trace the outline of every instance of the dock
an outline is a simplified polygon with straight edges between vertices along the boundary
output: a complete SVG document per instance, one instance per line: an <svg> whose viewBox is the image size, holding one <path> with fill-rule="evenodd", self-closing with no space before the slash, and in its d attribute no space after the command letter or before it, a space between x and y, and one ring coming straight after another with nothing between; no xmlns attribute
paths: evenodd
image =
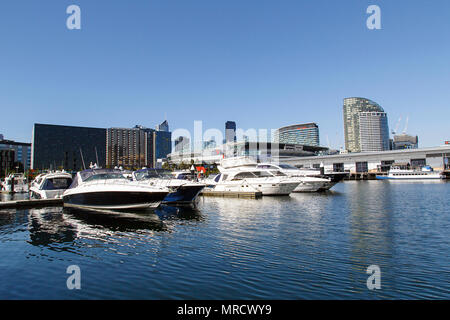
<svg viewBox="0 0 450 320"><path fill-rule="evenodd" d="M205 190L200 194L206 197L219 197L236 198L257 199L262 198L262 192L229 192L215 191Z"/></svg>
<svg viewBox="0 0 450 320"><path fill-rule="evenodd" d="M33 200L18 200L12 201L0 202L0 209L20 209L45 207L58 206L62 206L63 204L63 200L61 199L37 199Z"/></svg>

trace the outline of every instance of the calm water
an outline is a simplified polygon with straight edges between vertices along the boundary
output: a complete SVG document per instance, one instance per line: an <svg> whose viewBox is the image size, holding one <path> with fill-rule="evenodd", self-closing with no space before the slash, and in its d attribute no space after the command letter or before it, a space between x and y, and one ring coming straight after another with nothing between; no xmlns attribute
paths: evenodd
<svg viewBox="0 0 450 320"><path fill-rule="evenodd" d="M197 209L180 209L168 207L147 213L100 213L67 211L60 208L0 211L0 299L117 299L395 299L450 298L450 183L440 182L417 183L371 181L341 183L331 192L323 194L295 194L288 197L255 200L207 198L201 200ZM381 290L371 291L366 288L367 267L374 264L381 268ZM67 275L66 270L69 265L78 265L81 270L81 290L68 290L66 286Z"/></svg>

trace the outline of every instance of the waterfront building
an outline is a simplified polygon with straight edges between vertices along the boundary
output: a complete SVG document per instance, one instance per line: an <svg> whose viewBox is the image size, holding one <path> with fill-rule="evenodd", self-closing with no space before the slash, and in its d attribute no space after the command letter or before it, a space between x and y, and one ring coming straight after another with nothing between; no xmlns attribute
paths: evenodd
<svg viewBox="0 0 450 320"><path fill-rule="evenodd" d="M384 172L388 171L392 164L407 164L412 168L419 168L427 165L439 171L445 169L449 162L450 154L450 145L445 146L416 149L390 150L377 152L353 153L345 153L333 155L325 155L285 158L281 161L301 168L303 167L308 168L312 167L317 168L324 167L325 172L336 171L344 171L353 173Z"/></svg>
<svg viewBox="0 0 450 320"><path fill-rule="evenodd" d="M31 143L18 142L10 140L4 140L3 136L1 136L0 145L0 150L14 150L14 157L13 162L15 163L14 167L18 167L19 171L23 172L31 168Z"/></svg>
<svg viewBox="0 0 450 320"><path fill-rule="evenodd" d="M315 123L307 123L305 124L300 124L292 125L284 127L277 129L274 133L274 142L289 144L295 144L313 146L320 146L319 135L319 126Z"/></svg>
<svg viewBox="0 0 450 320"><path fill-rule="evenodd" d="M131 169L145 167L153 168L157 166L158 159L165 159L171 151L171 132L165 130L169 130L167 121L156 127L162 131L156 130L137 125L133 128L111 128L107 130L106 147L106 165L109 167L121 167Z"/></svg>
<svg viewBox="0 0 450 320"><path fill-rule="evenodd" d="M393 150L410 149L417 149L418 147L418 136L413 136L405 134L398 134L400 135L395 135L392 143L393 149Z"/></svg>
<svg viewBox="0 0 450 320"><path fill-rule="evenodd" d="M225 143L234 142L236 142L236 123L233 121L227 121L225 124Z"/></svg>
<svg viewBox="0 0 450 320"><path fill-rule="evenodd" d="M196 164L219 164L221 159L228 156L250 156L261 160L262 161L280 160L302 157L319 155L328 153L328 148L303 145L288 144L265 142L260 142L241 141L228 143L211 148L205 148L200 151L194 151L190 153L176 152L176 151L168 155L168 161L175 164L188 163L194 162Z"/></svg>
<svg viewBox="0 0 450 320"><path fill-rule="evenodd" d="M8 172L15 170L14 165L15 167L15 160L14 162L15 156L15 151L12 149L0 149L0 177L4 177L7 176Z"/></svg>
<svg viewBox="0 0 450 320"><path fill-rule="evenodd" d="M361 152L364 150L376 149L381 146L385 150L389 150L389 134L387 122L387 116L382 107L375 102L365 98L354 97L350 98L345 98L343 106L344 125L345 147L349 152ZM361 127L360 121L365 120ZM376 113L373 116L367 113ZM360 113L366 113L361 116ZM360 137L362 133L364 137Z"/></svg>
<svg viewBox="0 0 450 320"><path fill-rule="evenodd" d="M139 168L148 166L153 167L153 130L138 126L131 128L111 128L107 129L106 140L106 166L111 168L116 167L121 167L129 169Z"/></svg>
<svg viewBox="0 0 450 320"><path fill-rule="evenodd" d="M47 169L54 169L63 168L69 171L77 171L83 169L83 159L87 168L91 162L96 163L100 166L105 166L106 152L106 129L101 128L83 127L42 124L34 124L32 137L31 168L40 170Z"/></svg>
<svg viewBox="0 0 450 320"><path fill-rule="evenodd" d="M389 141L389 132L387 118L387 114L384 112L359 112L359 132L360 146L361 152L374 152L379 151L390 150Z"/></svg>

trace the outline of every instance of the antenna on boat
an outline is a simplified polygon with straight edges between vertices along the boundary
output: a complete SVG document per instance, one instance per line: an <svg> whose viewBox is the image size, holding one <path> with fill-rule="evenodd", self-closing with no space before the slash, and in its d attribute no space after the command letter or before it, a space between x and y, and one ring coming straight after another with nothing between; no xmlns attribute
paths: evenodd
<svg viewBox="0 0 450 320"><path fill-rule="evenodd" d="M99 163L97 149L95 146L96 161L98 163L96 163L98 167Z"/></svg>
<svg viewBox="0 0 450 320"><path fill-rule="evenodd" d="M83 165L84 170L86 170L86 168L83 156L81 147L80 150L80 152Z"/></svg>

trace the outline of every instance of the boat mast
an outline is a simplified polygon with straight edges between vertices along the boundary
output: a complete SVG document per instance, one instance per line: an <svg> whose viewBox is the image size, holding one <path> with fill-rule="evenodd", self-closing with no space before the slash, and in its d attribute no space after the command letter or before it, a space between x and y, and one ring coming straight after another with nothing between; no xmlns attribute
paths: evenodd
<svg viewBox="0 0 450 320"><path fill-rule="evenodd" d="M80 150L80 152L83 165L84 170L86 170L86 168L83 156L81 147Z"/></svg>

